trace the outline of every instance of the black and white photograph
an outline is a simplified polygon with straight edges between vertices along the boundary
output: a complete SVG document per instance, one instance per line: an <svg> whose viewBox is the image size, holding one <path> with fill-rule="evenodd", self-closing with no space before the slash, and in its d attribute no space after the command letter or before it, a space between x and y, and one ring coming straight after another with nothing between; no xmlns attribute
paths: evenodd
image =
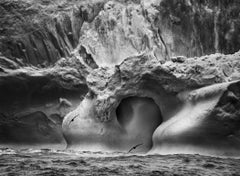
<svg viewBox="0 0 240 176"><path fill-rule="evenodd" d="M0 176L240 176L240 0L0 0Z"/></svg>

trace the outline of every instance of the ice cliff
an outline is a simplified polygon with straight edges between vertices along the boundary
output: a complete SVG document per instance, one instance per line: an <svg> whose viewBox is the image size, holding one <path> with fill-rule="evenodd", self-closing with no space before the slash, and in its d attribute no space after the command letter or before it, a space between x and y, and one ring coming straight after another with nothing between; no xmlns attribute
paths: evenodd
<svg viewBox="0 0 240 176"><path fill-rule="evenodd" d="M116 0L110 1L44 0L40 1L28 0L15 1L11 0L2 0L0 4L0 101L0 140L2 144L14 143L23 144L66 144L70 148L81 150L92 150L125 151L137 144L142 144L133 152L168 153L195 153L221 155L239 155L240 137L239 127L240 119L240 54L239 17L240 13L239 2L235 0L205 0L201 1L181 0L140 0L132 1Z"/></svg>

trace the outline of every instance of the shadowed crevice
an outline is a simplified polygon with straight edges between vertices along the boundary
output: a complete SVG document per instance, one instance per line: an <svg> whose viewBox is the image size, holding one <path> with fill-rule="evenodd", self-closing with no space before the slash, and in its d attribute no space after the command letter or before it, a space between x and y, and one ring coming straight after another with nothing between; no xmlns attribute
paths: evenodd
<svg viewBox="0 0 240 176"><path fill-rule="evenodd" d="M117 119L122 128L125 130L129 137L133 139L136 143L143 143L145 147L149 150L152 146L152 135L156 128L161 124L163 120L161 112L158 106L154 101L152 98L140 97L129 97L124 99L123 99L119 105L116 110Z"/></svg>

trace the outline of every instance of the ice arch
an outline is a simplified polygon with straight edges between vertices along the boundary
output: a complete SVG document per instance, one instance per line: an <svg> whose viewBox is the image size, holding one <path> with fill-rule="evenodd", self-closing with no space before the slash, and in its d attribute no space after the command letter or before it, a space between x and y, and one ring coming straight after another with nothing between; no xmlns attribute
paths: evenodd
<svg viewBox="0 0 240 176"><path fill-rule="evenodd" d="M132 97L128 97L122 100L116 110L117 119L120 125L133 140L136 140L136 143L143 144L144 148L148 149L149 150L152 146L152 135L155 130L162 122L162 115L160 110L158 106L154 101L153 99L144 97L139 97L136 96Z"/></svg>

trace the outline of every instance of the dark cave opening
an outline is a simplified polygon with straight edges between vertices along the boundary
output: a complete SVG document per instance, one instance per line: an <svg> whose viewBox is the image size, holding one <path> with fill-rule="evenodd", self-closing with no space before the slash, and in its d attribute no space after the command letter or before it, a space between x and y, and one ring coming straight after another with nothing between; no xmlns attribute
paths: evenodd
<svg viewBox="0 0 240 176"><path fill-rule="evenodd" d="M160 109L153 99L151 98L133 96L135 97L132 97L124 98L120 103L116 110L117 119L122 128L124 129L131 140L133 144L144 144L145 150L150 150L152 146L152 136L156 128L161 124L163 120L162 115Z"/></svg>

